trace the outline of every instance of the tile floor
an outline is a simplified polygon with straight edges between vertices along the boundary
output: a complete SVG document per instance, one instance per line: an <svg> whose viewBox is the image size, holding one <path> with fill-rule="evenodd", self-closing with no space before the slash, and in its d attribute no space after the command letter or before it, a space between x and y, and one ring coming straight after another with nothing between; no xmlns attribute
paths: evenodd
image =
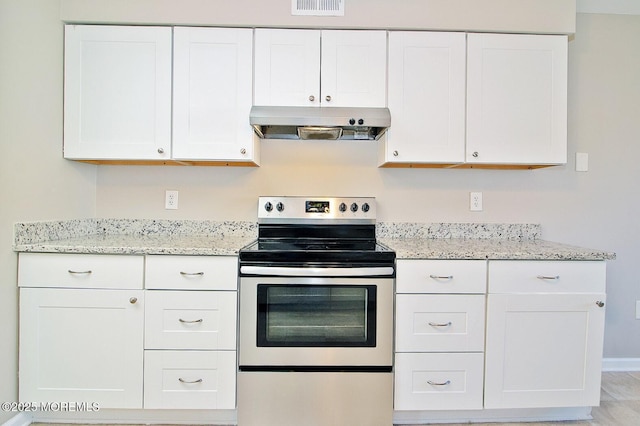
<svg viewBox="0 0 640 426"><path fill-rule="evenodd" d="M602 377L601 405L592 410L593 420L585 421L552 422L536 423L491 423L473 424L477 426L483 425L506 426L536 426L572 425L619 426L640 426L640 372L605 372ZM49 426L42 423L33 423L33 426ZM56 426L70 426L57 424Z"/></svg>

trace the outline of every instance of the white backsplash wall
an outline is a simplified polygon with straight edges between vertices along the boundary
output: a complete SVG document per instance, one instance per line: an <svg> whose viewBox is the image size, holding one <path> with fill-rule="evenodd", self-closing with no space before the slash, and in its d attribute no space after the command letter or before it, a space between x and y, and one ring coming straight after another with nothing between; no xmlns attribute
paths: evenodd
<svg viewBox="0 0 640 426"><path fill-rule="evenodd" d="M377 167L377 147L371 142L262 141L261 168L209 167L99 166L97 181L97 217L119 217L236 220L255 220L258 195L352 195L375 196L378 201L380 222L498 222L541 223L542 238L617 252L618 259L609 263L607 327L605 357L640 357L640 322L635 320L635 300L640 298L640 291L635 264L640 255L640 230L634 213L640 211L637 183L640 179L637 161L640 156L640 122L636 113L640 94L640 55L635 54L640 48L640 16L579 15L577 33L569 48L569 158L566 166L535 170L382 169ZM164 193L166 189L179 190L179 210L164 210ZM469 191L483 191L483 212L469 212ZM589 153L589 172L575 172L575 152Z"/></svg>

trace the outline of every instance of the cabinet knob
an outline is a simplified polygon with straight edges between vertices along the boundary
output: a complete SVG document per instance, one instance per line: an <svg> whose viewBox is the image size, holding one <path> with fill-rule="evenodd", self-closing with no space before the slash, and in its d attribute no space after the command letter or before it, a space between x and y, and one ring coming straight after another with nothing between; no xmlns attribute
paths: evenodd
<svg viewBox="0 0 640 426"><path fill-rule="evenodd" d="M308 99L312 102L315 101L315 97L314 95L310 95Z"/></svg>
<svg viewBox="0 0 640 426"><path fill-rule="evenodd" d="M240 151L241 154L244 155L245 155L247 151L246 150L245 148L241 148Z"/></svg>
<svg viewBox="0 0 640 426"><path fill-rule="evenodd" d="M327 102L330 102L332 99L330 95L327 95L325 99L326 99Z"/></svg>
<svg viewBox="0 0 640 426"><path fill-rule="evenodd" d="M604 307L605 303L602 301L598 301L597 300L596 305L601 308Z"/></svg>
<svg viewBox="0 0 640 426"><path fill-rule="evenodd" d="M163 154L164 153L164 149L162 148L158 148L157 151L159 154Z"/></svg>
<svg viewBox="0 0 640 426"><path fill-rule="evenodd" d="M479 155L480 154L476 151L472 153L472 156L475 158L477 158Z"/></svg>
<svg viewBox="0 0 640 426"><path fill-rule="evenodd" d="M131 297L129 300L130 303L132 304L136 304L138 299L135 297Z"/></svg>
<svg viewBox="0 0 640 426"><path fill-rule="evenodd" d="M393 151L393 156L397 157L399 154L400 153L396 150Z"/></svg>

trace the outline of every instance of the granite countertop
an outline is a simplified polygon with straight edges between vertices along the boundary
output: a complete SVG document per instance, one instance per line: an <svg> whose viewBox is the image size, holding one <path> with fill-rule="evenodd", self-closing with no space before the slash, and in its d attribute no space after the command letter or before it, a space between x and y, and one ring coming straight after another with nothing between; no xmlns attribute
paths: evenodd
<svg viewBox="0 0 640 426"><path fill-rule="evenodd" d="M500 259L507 260L608 260L615 259L614 253L584 248L542 240L511 240L489 239L463 239L459 238L443 239L402 238L388 239L382 238L380 242L395 250L397 259L491 259L496 260Z"/></svg>
<svg viewBox="0 0 640 426"><path fill-rule="evenodd" d="M237 255L239 250L257 238L257 224L253 222L228 221L224 222L205 221L126 219L84 219L78 220L19 223L14 226L14 251L25 252L112 254L230 255ZM540 225L532 224L441 224L407 223L378 223L376 232L380 242L395 250L398 259L512 259L541 260L606 260L615 259L615 253L578 247L547 241L540 239Z"/></svg>
<svg viewBox="0 0 640 426"><path fill-rule="evenodd" d="M184 255L237 255L240 249L257 238L257 223L233 221L226 222L117 219L83 219L83 220L19 223L15 225L14 251L25 252L107 254L161 254Z"/></svg>

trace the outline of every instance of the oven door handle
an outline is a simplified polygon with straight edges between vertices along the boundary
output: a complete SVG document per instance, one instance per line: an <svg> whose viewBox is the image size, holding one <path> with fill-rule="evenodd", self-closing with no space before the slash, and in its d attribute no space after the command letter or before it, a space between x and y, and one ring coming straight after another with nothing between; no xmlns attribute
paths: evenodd
<svg viewBox="0 0 640 426"><path fill-rule="evenodd" d="M390 266L388 267L355 267L351 268L331 267L326 268L318 267L290 267L268 266L255 266L245 265L240 267L240 273L250 275L275 276L317 276L322 277L343 276L356 277L379 276L392 276L394 272L394 268Z"/></svg>

